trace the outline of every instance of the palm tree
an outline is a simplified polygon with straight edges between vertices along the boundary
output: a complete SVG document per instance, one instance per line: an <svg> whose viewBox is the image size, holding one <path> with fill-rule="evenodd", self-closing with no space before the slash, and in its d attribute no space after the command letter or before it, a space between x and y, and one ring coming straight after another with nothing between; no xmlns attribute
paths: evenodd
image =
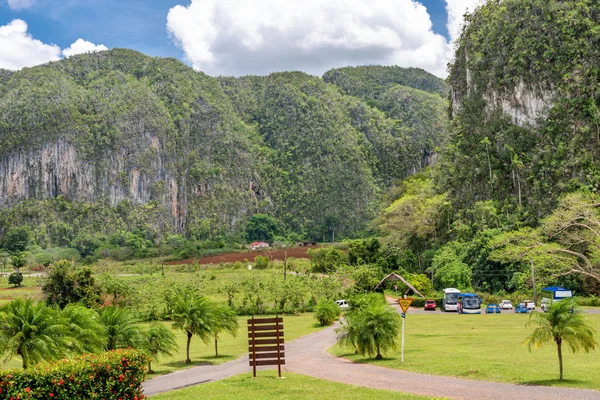
<svg viewBox="0 0 600 400"><path fill-rule="evenodd" d="M172 331L165 326L159 323L154 323L143 335L142 347L151 357L148 362L148 373L154 373L151 367L151 363L152 359L158 360L158 355L172 356L174 352L178 349L175 336Z"/></svg>
<svg viewBox="0 0 600 400"><path fill-rule="evenodd" d="M215 357L218 357L218 341L219 337L222 332L227 332L236 337L239 328L238 323L237 316L231 307L215 304L213 312L214 312L214 323L212 333L214 337L215 349Z"/></svg>
<svg viewBox="0 0 600 400"><path fill-rule="evenodd" d="M364 356L367 354L371 357L376 353L376 359L382 359L382 352L386 352L389 349L397 348L397 343L400 324L400 317L397 312L379 299L372 296L369 296L361 300L355 301L357 307L345 316L346 321L338 330L338 342L344 346L353 346L357 352Z"/></svg>
<svg viewBox="0 0 600 400"><path fill-rule="evenodd" d="M173 328L182 330L187 334L186 353L186 363L192 363L189 354L189 350L192 337L195 335L201 338L206 345L208 343L215 326L214 304L205 298L188 292L186 293L177 295L173 300L171 306L172 310Z"/></svg>
<svg viewBox="0 0 600 400"><path fill-rule="evenodd" d="M100 321L99 313L94 310L87 308L80 304L75 303L67 305L62 311L61 314L73 340L71 347L75 353L96 353L104 350L107 343L107 331L104 325Z"/></svg>
<svg viewBox="0 0 600 400"><path fill-rule="evenodd" d="M141 333L140 329L136 324L136 320L129 310L112 306L101 309L99 321L105 328L107 337L105 349L112 350L120 348L137 347L141 341Z"/></svg>
<svg viewBox="0 0 600 400"><path fill-rule="evenodd" d="M5 362L16 356L21 358L24 369L39 362L55 360L68 355L72 341L69 330L60 316L59 312L42 303L35 304L32 300L17 299L0 308L0 354L6 354Z"/></svg>
<svg viewBox="0 0 600 400"><path fill-rule="evenodd" d="M582 349L586 352L595 349L598 344L594 337L594 331L584 315L582 310L574 305L573 301L564 300L559 302L554 302L548 309L547 313L533 312L527 325L534 324L538 326L531 335L527 338L526 342L530 351L532 346L539 347L543 346L548 341L552 340L556 343L557 347L559 363L560 380L563 380L563 369L562 346L565 342L573 353Z"/></svg>

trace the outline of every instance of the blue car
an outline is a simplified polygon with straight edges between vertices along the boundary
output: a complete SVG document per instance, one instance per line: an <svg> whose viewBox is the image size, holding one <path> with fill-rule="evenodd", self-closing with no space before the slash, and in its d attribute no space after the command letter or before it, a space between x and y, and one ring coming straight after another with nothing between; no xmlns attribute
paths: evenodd
<svg viewBox="0 0 600 400"><path fill-rule="evenodd" d="M526 304L524 303L519 303L514 309L515 313L528 313L529 311Z"/></svg>
<svg viewBox="0 0 600 400"><path fill-rule="evenodd" d="M498 305L499 304L488 304L485 311L486 314L501 313L501 311Z"/></svg>

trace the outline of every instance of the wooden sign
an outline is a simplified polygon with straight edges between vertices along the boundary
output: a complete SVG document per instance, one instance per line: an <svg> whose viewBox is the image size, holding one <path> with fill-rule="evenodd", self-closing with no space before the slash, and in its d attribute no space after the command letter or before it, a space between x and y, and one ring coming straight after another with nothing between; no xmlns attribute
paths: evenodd
<svg viewBox="0 0 600 400"><path fill-rule="evenodd" d="M413 299L398 299L398 302L403 312L406 313L408 309L413 302Z"/></svg>
<svg viewBox="0 0 600 400"><path fill-rule="evenodd" d="M281 377L281 365L285 365L283 318L279 317L269 318L253 318L247 320L248 325L249 365L253 367L253 376L256 377L256 366L262 366L277 365L279 377Z"/></svg>

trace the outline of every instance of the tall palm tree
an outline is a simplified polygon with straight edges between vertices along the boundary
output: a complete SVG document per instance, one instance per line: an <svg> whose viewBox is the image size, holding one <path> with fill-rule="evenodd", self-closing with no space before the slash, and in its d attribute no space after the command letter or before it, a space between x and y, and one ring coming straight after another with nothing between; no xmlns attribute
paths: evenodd
<svg viewBox="0 0 600 400"><path fill-rule="evenodd" d="M573 301L564 300L559 302L554 302L548 309L547 313L533 312L527 325L533 324L537 326L531 335L527 338L526 342L530 351L532 347L540 347L552 339L556 344L558 353L560 377L559 379L563 381L563 365L562 346L564 342L573 353L580 350L587 352L596 348L598 344L594 337L594 330L585 317L582 310L574 305Z"/></svg>
<svg viewBox="0 0 600 400"><path fill-rule="evenodd" d="M171 305L172 310L173 328L181 330L185 332L187 336L186 351L186 363L191 363L189 352L191 340L194 335L200 337L206 345L207 344L214 329L215 323L215 313L213 312L215 304L211 302L204 297L188 292L175 296Z"/></svg>
<svg viewBox="0 0 600 400"><path fill-rule="evenodd" d="M96 353L104 350L107 343L107 331L104 325L100 322L100 318L98 312L77 303L66 305L61 314L73 340L71 347L75 353Z"/></svg>
<svg viewBox="0 0 600 400"><path fill-rule="evenodd" d="M214 337L215 351L215 357L218 357L218 341L219 337L222 332L227 332L236 337L239 328L237 316L231 307L215 304L213 309L214 317L214 323L212 331Z"/></svg>
<svg viewBox="0 0 600 400"><path fill-rule="evenodd" d="M65 356L69 353L72 340L69 330L61 317L59 312L42 303L35 303L30 300L17 299L0 308L0 352L6 355L5 362L15 356L20 357L24 369L39 362L55 360Z"/></svg>
<svg viewBox="0 0 600 400"><path fill-rule="evenodd" d="M158 360L158 356L161 355L172 356L174 352L178 349L175 336L172 331L165 326L159 323L153 323L147 331L143 333L142 347L151 357L148 362L148 373L154 373L151 367L151 363L152 359Z"/></svg>
<svg viewBox="0 0 600 400"><path fill-rule="evenodd" d="M129 310L112 306L101 309L99 321L105 328L107 337L105 349L110 350L132 347L138 347L141 341L141 330L136 324L136 320Z"/></svg>

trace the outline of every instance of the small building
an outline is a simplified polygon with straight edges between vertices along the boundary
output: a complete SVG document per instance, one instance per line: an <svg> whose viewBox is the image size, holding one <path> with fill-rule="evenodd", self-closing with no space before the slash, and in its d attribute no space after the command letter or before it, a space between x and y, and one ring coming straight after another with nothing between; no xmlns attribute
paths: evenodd
<svg viewBox="0 0 600 400"><path fill-rule="evenodd" d="M317 244L316 242L310 241L304 241L302 242L297 242L297 246L299 247L306 246L316 246Z"/></svg>
<svg viewBox="0 0 600 400"><path fill-rule="evenodd" d="M255 250L263 248L268 248L269 246L269 244L265 242L254 242L250 244L249 247L251 250Z"/></svg>

